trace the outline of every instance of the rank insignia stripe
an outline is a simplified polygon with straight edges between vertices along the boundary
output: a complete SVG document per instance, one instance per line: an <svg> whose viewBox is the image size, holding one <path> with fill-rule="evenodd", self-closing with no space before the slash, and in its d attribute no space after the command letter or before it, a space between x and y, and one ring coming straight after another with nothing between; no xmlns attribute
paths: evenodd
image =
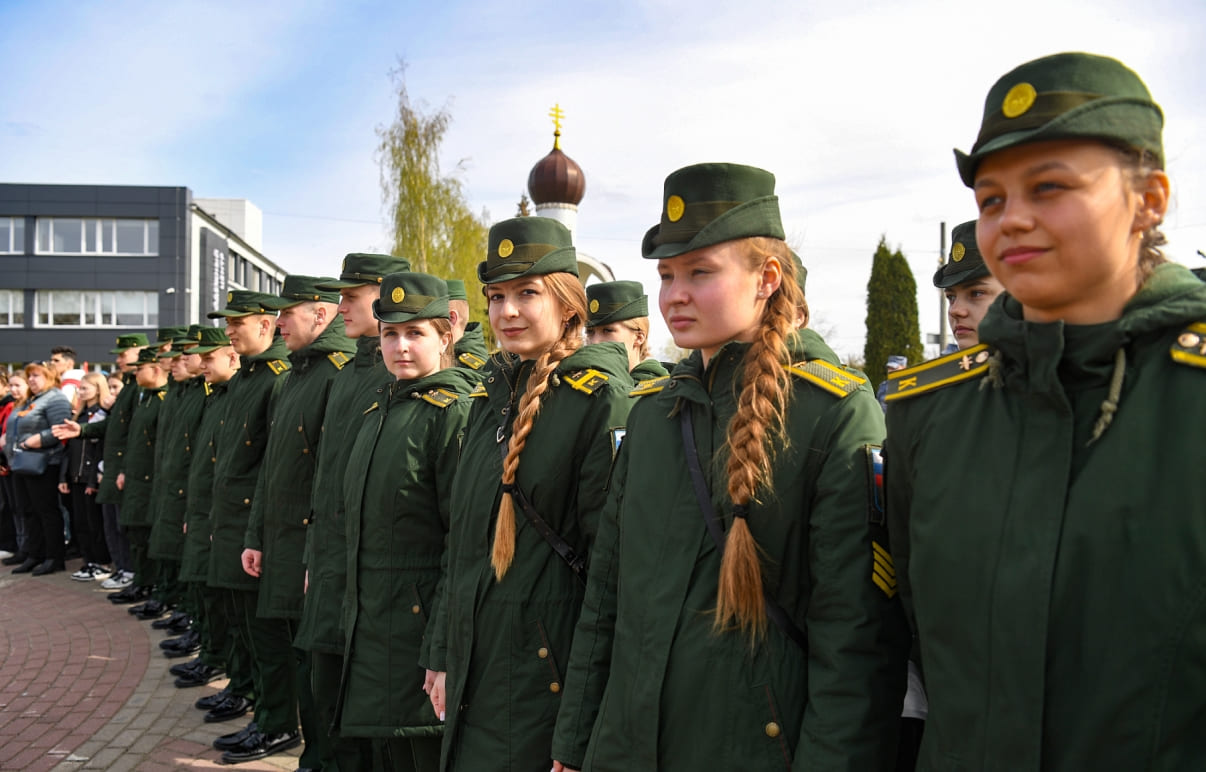
<svg viewBox="0 0 1206 772"><path fill-rule="evenodd" d="M1186 327L1178 336L1174 343L1170 348L1170 356L1173 361L1183 365L1199 368L1206 369L1206 322L1196 322Z"/></svg>
<svg viewBox="0 0 1206 772"><path fill-rule="evenodd" d="M994 351L986 344L979 345L922 363L918 365L889 373L887 379L888 387L885 397L886 403L930 392L951 385L983 376L988 373L990 360Z"/></svg>
<svg viewBox="0 0 1206 772"><path fill-rule="evenodd" d="M367 415L375 410L379 409L379 402L374 402L370 407L363 411L363 415Z"/></svg>
<svg viewBox="0 0 1206 772"><path fill-rule="evenodd" d="M289 370L291 366L287 361L278 359L276 360L270 360L265 363L275 375L279 375Z"/></svg>
<svg viewBox="0 0 1206 772"><path fill-rule="evenodd" d="M856 391L868 380L857 373L831 364L822 360L808 360L784 366L787 371L813 385L838 397L843 398Z"/></svg>
<svg viewBox="0 0 1206 772"><path fill-rule="evenodd" d="M442 388L438 388L428 391L422 395L422 399L431 404L441 408L446 408L458 399L458 395Z"/></svg>
<svg viewBox="0 0 1206 772"><path fill-rule="evenodd" d="M478 384L475 388L469 395L470 398L476 398L487 397L488 393L486 389L484 384Z"/></svg>
<svg viewBox="0 0 1206 772"><path fill-rule="evenodd" d="M328 355L328 358L336 368L338 370L342 370L345 365L350 361L350 357L346 354L342 352L334 352Z"/></svg>
<svg viewBox="0 0 1206 772"><path fill-rule="evenodd" d="M651 379L641 382L633 389L629 393L629 397L636 397L659 393L669 385L671 381L671 376L667 375Z"/></svg>
<svg viewBox="0 0 1206 772"><path fill-rule="evenodd" d="M486 360L479 356L470 352L465 352L457 356L457 360L468 367L474 370L479 370L486 364Z"/></svg>
<svg viewBox="0 0 1206 772"><path fill-rule="evenodd" d="M574 389L587 394L592 394L607 383L610 378L605 374L592 368L567 374L562 379Z"/></svg>
<svg viewBox="0 0 1206 772"><path fill-rule="evenodd" d="M893 562L889 552L877 542L872 541L873 568L872 575L872 580L888 598L893 598L897 591L897 580Z"/></svg>

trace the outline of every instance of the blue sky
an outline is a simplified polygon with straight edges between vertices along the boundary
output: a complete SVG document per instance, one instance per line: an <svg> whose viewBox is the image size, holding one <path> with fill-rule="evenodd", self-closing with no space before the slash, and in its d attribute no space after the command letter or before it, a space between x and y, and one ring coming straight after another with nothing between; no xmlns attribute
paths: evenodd
<svg viewBox="0 0 1206 772"><path fill-rule="evenodd" d="M454 118L443 149L447 169L461 161L470 205L498 220L512 215L531 166L552 147L548 108L559 102L567 113L562 144L588 176L577 232L578 247L653 290L654 267L638 257L641 235L657 218L664 175L687 163L720 160L756 164L776 173L786 229L810 269L808 294L817 324L841 353L861 352L867 276L880 234L907 253L918 281L923 332L937 331L937 301L929 282L938 258L938 229L975 216L970 193L958 181L950 149L973 141L986 91L996 78L1021 61L1062 50L1086 50L1118 57L1142 74L1167 116L1165 143L1175 202L1165 227L1173 259L1200 265L1195 249L1206 249L1206 6L1195 0L1079 3L1029 0L987 5L925 0L831 4L766 2L443 2L0 2L0 50L5 50L5 86L0 105L0 180L18 182L185 185L200 197L247 197L264 211L265 253L295 273L332 273L345 252L384 248L389 242L381 208L374 128L390 119L394 105L388 72L404 56L411 98L449 108Z"/></svg>

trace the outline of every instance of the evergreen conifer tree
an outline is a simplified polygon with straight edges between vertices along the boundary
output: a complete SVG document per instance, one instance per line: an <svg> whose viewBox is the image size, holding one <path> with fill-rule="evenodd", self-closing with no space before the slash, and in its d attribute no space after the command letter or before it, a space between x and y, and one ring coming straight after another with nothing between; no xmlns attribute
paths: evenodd
<svg viewBox="0 0 1206 772"><path fill-rule="evenodd" d="M916 282L906 259L899 248L893 253L882 236L874 256L867 294L866 338L864 353L864 370L876 388L886 377L886 365L889 355L904 355L911 366L922 360L923 352L920 336L916 295Z"/></svg>

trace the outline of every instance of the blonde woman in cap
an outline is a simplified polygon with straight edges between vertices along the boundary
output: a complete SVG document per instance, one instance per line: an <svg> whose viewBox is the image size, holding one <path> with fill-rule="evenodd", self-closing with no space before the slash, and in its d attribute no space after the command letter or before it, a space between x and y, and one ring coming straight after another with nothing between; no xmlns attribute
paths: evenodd
<svg viewBox="0 0 1206 772"><path fill-rule="evenodd" d="M477 268L487 298L491 325L506 355L494 357L475 393L453 490L447 573L432 642L422 662L434 672L430 690L434 709L447 718L442 766L446 769L549 770L551 738L565 676L564 668L583 595L583 574L631 399L627 355L620 344L581 345L587 306L568 229L554 220L522 216L491 227L487 257Z"/></svg>
<svg viewBox="0 0 1206 772"><path fill-rule="evenodd" d="M980 132L969 154L956 151L959 173L980 207L975 237L986 264L1008 293L990 307L978 330L982 344L893 376L886 462L889 512L898 576L919 640L930 706L918 765L923 768L1040 770L1206 769L1203 696L1206 692L1206 446L1206 285L1158 250L1171 187L1163 168L1162 113L1138 76L1115 59L1067 52L1028 62L1001 77L987 94ZM960 461L958 486L947 475L951 457Z"/></svg>
<svg viewBox="0 0 1206 772"><path fill-rule="evenodd" d="M375 388L371 406L364 410L347 456L347 472L343 482L348 548L347 603L343 619L346 638L344 679L340 688L340 738L375 738L381 745L391 770L436 770L439 763L443 725L424 692L425 670L419 667L420 650L434 616L436 590L440 583L461 434L470 410L469 394L479 380L473 371L453 366L453 346L447 287L443 279L417 272L386 275L372 313L380 324L380 352L394 381ZM370 756L349 761L339 758L340 770L374 769Z"/></svg>
<svg viewBox="0 0 1206 772"><path fill-rule="evenodd" d="M960 350L972 347L979 343L978 327L991 304L1003 291L1003 286L989 271L977 246L975 233L976 220L959 224L952 231L952 244L947 261L935 274L933 280L934 286L943 290L948 304L948 317L952 333Z"/></svg>
<svg viewBox="0 0 1206 772"><path fill-rule="evenodd" d="M677 345L693 352L665 379L640 385L595 545L586 597L574 640L553 747L557 768L604 770L892 769L909 645L874 487L874 454L883 435L883 417L865 376L844 366L815 332L797 325L806 306L781 224L773 174L735 164L701 164L678 170L666 178L660 221L644 238L642 256L656 261L661 283L659 306Z"/></svg>
<svg viewBox="0 0 1206 772"><path fill-rule="evenodd" d="M665 376L668 371L658 362L650 358L648 339L650 329L648 315L648 300L640 283L633 281L616 281L591 285L586 288L589 315L586 325L587 342L594 343L610 341L623 344L627 352L631 377L636 383Z"/></svg>

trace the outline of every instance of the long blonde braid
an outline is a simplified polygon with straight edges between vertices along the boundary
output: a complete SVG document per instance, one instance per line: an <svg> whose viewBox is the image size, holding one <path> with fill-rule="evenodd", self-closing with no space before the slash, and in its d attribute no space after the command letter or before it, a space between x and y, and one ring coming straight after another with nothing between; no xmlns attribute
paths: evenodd
<svg viewBox="0 0 1206 772"><path fill-rule="evenodd" d="M545 286L560 303L562 310L572 312L561 335L551 348L538 357L527 380L524 394L520 401L503 466L502 480L503 490L496 524L491 560L497 580L501 581L511 566L516 548L516 522L514 497L509 489L516 484L520 458L541 408L544 396L550 388L551 376L558 365L582 345L582 326L587 314L585 291L576 277L568 273L556 273L543 276Z"/></svg>

